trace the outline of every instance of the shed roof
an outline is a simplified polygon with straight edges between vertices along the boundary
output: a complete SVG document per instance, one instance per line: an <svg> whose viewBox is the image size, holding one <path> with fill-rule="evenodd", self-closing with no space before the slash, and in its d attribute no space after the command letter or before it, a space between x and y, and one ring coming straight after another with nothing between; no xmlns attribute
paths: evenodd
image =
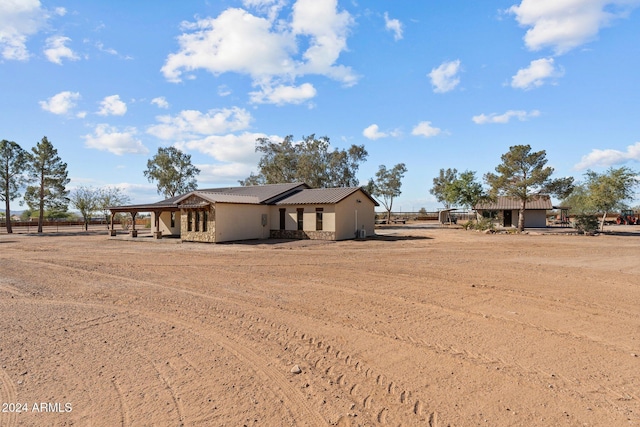
<svg viewBox="0 0 640 427"><path fill-rule="evenodd" d="M519 199L507 196L499 196L495 202L478 203L475 207L476 210L516 210L520 209L521 203ZM539 195L526 202L526 210L549 210L553 208L549 195Z"/></svg>

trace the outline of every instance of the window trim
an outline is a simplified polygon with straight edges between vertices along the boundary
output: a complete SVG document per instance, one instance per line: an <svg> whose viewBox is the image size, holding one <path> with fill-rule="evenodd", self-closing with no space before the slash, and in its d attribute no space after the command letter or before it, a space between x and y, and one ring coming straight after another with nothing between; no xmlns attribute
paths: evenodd
<svg viewBox="0 0 640 427"><path fill-rule="evenodd" d="M304 229L304 208L298 208L296 209L297 215L297 230L299 231L303 231Z"/></svg>
<svg viewBox="0 0 640 427"><path fill-rule="evenodd" d="M322 208L317 208L315 209L316 215L316 231L323 231L323 217L324 209Z"/></svg>

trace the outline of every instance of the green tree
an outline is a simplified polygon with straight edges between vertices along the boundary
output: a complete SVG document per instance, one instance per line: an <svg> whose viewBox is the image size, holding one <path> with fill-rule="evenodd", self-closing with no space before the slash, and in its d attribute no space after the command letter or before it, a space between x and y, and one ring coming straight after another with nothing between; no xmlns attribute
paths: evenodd
<svg viewBox="0 0 640 427"><path fill-rule="evenodd" d="M110 213L109 208L115 206L124 205L130 203L130 199L128 195L125 194L121 188L117 187L104 187L99 190L98 201L98 207L102 212L105 218L105 220L108 224L110 221Z"/></svg>
<svg viewBox="0 0 640 427"><path fill-rule="evenodd" d="M20 216L21 221L29 221L31 218L33 214L33 211L29 209L27 209L23 211Z"/></svg>
<svg viewBox="0 0 640 427"><path fill-rule="evenodd" d="M495 168L497 174L487 173L484 177L491 190L492 195L505 195L519 200L520 204L518 227L519 232L524 230L526 203L541 193L548 193L557 195L561 198L568 195L573 187L573 178L565 178L558 180L550 180L554 169L546 166L547 161L545 150L532 152L530 145L518 145L510 147L509 151L501 156L502 163Z"/></svg>
<svg viewBox="0 0 640 427"><path fill-rule="evenodd" d="M481 183L476 180L475 171L467 171L461 173L458 177L452 184L449 190L452 196L455 205L464 207L466 209L471 209L483 199L489 198L485 192Z"/></svg>
<svg viewBox="0 0 640 427"><path fill-rule="evenodd" d="M147 161L147 169L144 174L150 182L156 181L158 193L170 198L180 194L186 193L197 189L197 184L196 177L201 171L191 164L191 156L186 154L174 147L170 147L164 148L160 147L157 154Z"/></svg>
<svg viewBox="0 0 640 427"><path fill-rule="evenodd" d="M610 168L603 173L599 174L590 170L585 173L585 179L584 186L587 196L587 206L591 206L593 210L602 213L601 224L601 230L604 231L604 225L607 213L616 209L625 208L624 202L632 199L634 189L638 184L638 172L626 167Z"/></svg>
<svg viewBox="0 0 640 427"><path fill-rule="evenodd" d="M52 211L66 211L69 200L67 196L68 192L65 187L69 182L67 168L67 164L63 162L59 156L57 151L46 136L28 153L27 171L30 182L37 184L28 186L25 193L24 198L31 210L36 210L39 212L38 227L38 233L42 233L45 209Z"/></svg>
<svg viewBox="0 0 640 427"><path fill-rule="evenodd" d="M27 161L27 152L21 148L18 144L12 141L2 140L0 143L0 200L5 201L6 230L8 234L12 233L10 202L16 199L19 195L19 191L25 181L24 171Z"/></svg>
<svg viewBox="0 0 640 427"><path fill-rule="evenodd" d="M458 170L449 168L447 169L440 169L439 176L433 179L433 186L429 192L436 197L437 201L444 204L444 208L449 208L456 203L455 198L451 191L452 185L455 180L458 179Z"/></svg>
<svg viewBox="0 0 640 427"><path fill-rule="evenodd" d="M70 198L71 203L80 213L83 219L85 230L86 232L88 229L89 222L94 212L96 212L99 208L100 191L91 187L81 186L71 193Z"/></svg>
<svg viewBox="0 0 640 427"><path fill-rule="evenodd" d="M256 152L263 153L258 165L259 172L239 181L241 185L255 185L300 182L304 182L314 188L329 187L354 187L360 185L356 176L360 164L365 161L368 154L363 145L353 145L347 150L330 149L330 141L328 137L316 138L314 134L304 138L299 142L294 142L293 136L289 135L281 142L275 142L267 138L259 138L256 143Z"/></svg>
<svg viewBox="0 0 640 427"><path fill-rule="evenodd" d="M393 206L393 202L395 198L401 195L401 190L402 180L407 169L404 163L400 163L395 165L392 169L387 169L385 165L380 165L379 169L376 173L376 179L371 179L365 189L380 201L387 211L387 221L390 222L391 212Z"/></svg>

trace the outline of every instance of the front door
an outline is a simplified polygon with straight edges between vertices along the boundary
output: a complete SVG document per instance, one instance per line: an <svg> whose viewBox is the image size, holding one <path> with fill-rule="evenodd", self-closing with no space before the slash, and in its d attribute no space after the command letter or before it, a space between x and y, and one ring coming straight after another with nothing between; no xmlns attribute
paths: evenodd
<svg viewBox="0 0 640 427"><path fill-rule="evenodd" d="M504 219L503 224L504 227L511 227L512 225L512 211L510 210L505 210L504 212L503 210L503 215Z"/></svg>

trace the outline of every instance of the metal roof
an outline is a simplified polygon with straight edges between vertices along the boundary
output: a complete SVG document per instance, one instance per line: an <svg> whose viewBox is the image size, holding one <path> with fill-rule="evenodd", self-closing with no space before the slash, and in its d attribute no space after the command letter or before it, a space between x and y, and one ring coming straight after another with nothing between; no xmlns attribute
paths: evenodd
<svg viewBox="0 0 640 427"><path fill-rule="evenodd" d="M185 199L191 196L196 196L213 203L230 203L253 204L260 204L259 198L253 195L231 194L214 192L206 191L195 191L184 196ZM178 204L181 206L179 201Z"/></svg>
<svg viewBox="0 0 640 427"><path fill-rule="evenodd" d="M342 187L338 188L305 189L274 203L277 205L310 204L332 204L337 203L357 191L362 191L364 196L372 200L377 207L378 204L372 198L359 187Z"/></svg>
<svg viewBox="0 0 640 427"><path fill-rule="evenodd" d="M267 204L331 204L336 203L357 191L361 191L363 195L371 200L376 207L380 205L365 191L359 187L347 187L311 189L306 183L288 183L284 184L274 184L205 189L197 190L160 201L155 203L135 205L119 206L109 208L113 212L171 210L179 210L181 206L180 202L187 200L190 196L196 196L211 203Z"/></svg>
<svg viewBox="0 0 640 427"><path fill-rule="evenodd" d="M257 197L259 203L269 203L273 199L286 194L292 191L297 191L310 187L304 183L286 183L284 184L272 184L249 186L245 186L205 189L197 190L198 192L207 193L222 193L228 195L251 196Z"/></svg>
<svg viewBox="0 0 640 427"><path fill-rule="evenodd" d="M519 210L522 202L516 198L505 196L499 196L495 202L481 203L475 206L475 210ZM539 195L526 202L526 210L549 210L553 208L549 195Z"/></svg>

